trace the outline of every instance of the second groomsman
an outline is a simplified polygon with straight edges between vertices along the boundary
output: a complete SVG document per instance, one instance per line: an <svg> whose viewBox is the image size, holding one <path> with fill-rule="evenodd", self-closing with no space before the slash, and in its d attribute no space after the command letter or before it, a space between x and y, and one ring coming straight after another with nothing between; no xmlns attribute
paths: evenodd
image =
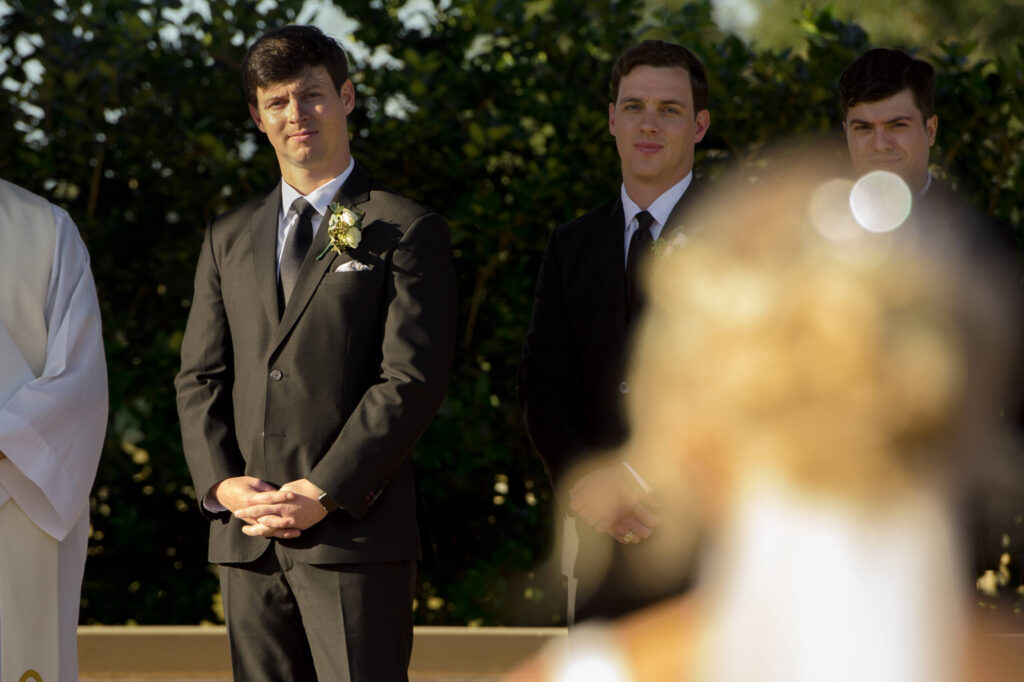
<svg viewBox="0 0 1024 682"><path fill-rule="evenodd" d="M618 616L681 590L687 583L686 566L671 565L656 545L673 540L672 524L661 518L650 486L638 471L607 455L626 441L630 432L624 416L625 366L631 329L644 303L637 272L657 241L667 242L676 237L685 211L695 193L693 171L695 146L709 130L708 83L703 64L690 50L675 44L650 39L625 51L614 64L610 84L609 125L621 162L622 183L617 195L589 213L556 228L545 251L537 283L532 318L517 379L517 393L530 439L542 458L561 501L574 516L566 527L563 570L571 563L576 534L580 547L570 582L569 620ZM673 577L662 581L645 569L662 566Z"/></svg>

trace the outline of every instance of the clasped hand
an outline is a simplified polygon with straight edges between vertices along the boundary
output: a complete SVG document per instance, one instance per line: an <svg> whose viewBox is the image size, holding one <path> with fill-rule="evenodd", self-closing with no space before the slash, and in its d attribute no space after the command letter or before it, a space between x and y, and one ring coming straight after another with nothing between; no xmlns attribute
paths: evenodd
<svg viewBox="0 0 1024 682"><path fill-rule="evenodd" d="M312 482L302 479L290 482L278 488L256 477L242 476L226 479L217 485L210 491L218 501L238 518L245 522L242 532L247 535L289 539L298 537L302 531L311 527L324 518L327 512L318 500L320 491Z"/></svg>
<svg viewBox="0 0 1024 682"><path fill-rule="evenodd" d="M629 475L621 466L613 465L593 470L582 477L569 492L571 510L597 530L608 534L620 542L626 544L635 543L650 537L660 522L660 518L654 511L659 505L652 496L643 494L625 477Z"/></svg>

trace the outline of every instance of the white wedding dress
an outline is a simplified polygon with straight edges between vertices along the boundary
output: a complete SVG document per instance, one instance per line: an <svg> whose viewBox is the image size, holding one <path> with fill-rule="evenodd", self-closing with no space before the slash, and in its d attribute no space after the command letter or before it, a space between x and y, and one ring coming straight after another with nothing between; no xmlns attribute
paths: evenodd
<svg viewBox="0 0 1024 682"><path fill-rule="evenodd" d="M963 576L953 520L942 494L922 488L905 492L897 498L861 505L827 496L814 497L769 475L752 476L714 551L704 578L711 613L705 625L697 678L705 682L949 682L962 679L965 642Z"/></svg>

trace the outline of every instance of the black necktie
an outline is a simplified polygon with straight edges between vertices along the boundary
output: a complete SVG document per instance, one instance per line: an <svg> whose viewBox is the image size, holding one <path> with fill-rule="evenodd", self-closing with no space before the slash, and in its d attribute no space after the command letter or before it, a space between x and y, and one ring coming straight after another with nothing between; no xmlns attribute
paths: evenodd
<svg viewBox="0 0 1024 682"><path fill-rule="evenodd" d="M653 239L650 228L654 220L653 216L645 210L636 215L638 226L631 239L627 258L626 275L626 280L628 311L628 317L632 320L639 311L642 305L643 294L639 279L645 259L650 255Z"/></svg>
<svg viewBox="0 0 1024 682"><path fill-rule="evenodd" d="M303 198L298 198L293 202L292 207L299 215L298 219L288 236L283 247L280 269L279 292L281 296L282 308L286 305L293 289L304 259L312 241L312 223L311 216L315 211L314 207Z"/></svg>

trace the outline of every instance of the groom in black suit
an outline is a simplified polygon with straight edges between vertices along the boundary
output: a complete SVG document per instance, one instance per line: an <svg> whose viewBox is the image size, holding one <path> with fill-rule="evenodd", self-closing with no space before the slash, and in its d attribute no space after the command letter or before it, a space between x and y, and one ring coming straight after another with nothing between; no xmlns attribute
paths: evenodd
<svg viewBox="0 0 1024 682"><path fill-rule="evenodd" d="M545 251L538 280L532 318L517 379L517 391L528 434L544 462L561 501L576 517L566 528L567 539L578 533L580 546L575 571L579 581L578 608L574 608L574 579L570 577L569 621L598 617L615 617L685 588L687 566L672 565L672 552L653 551L661 539L671 544L674 524L660 517L648 480L623 462L605 456L626 441L629 430L624 417L625 367L631 326L638 317L644 300L636 272L657 241L667 245L683 236L683 215L695 192L692 174L695 144L703 138L709 126L707 76L699 59L685 47L660 41L646 41L622 53L612 69L609 126L621 160L622 184L619 195L584 216L556 228ZM672 577L661 581L659 572Z"/></svg>
<svg viewBox="0 0 1024 682"><path fill-rule="evenodd" d="M251 116L276 151L283 181L264 194L213 220L206 229L197 268L194 297L182 346L182 366L176 382L185 453L203 512L211 521L209 559L219 566L235 679L249 682L292 680L406 680L412 641L412 598L419 547L410 452L444 397L454 348L455 280L445 219L377 183L350 155L347 119L356 101L345 54L335 41L313 27L291 26L265 33L250 49L241 68Z"/></svg>

